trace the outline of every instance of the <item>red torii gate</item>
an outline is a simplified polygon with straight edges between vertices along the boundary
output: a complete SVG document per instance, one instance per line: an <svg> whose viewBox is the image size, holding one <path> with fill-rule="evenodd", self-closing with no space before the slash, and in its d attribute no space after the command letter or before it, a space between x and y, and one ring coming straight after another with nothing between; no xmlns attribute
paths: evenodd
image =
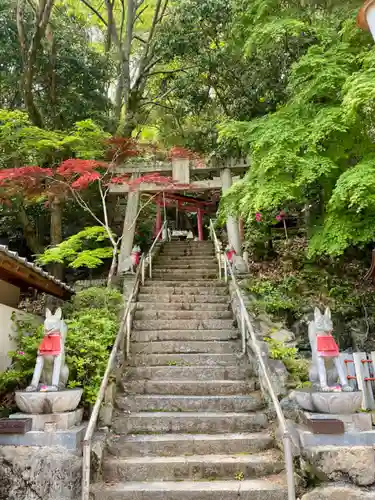
<svg viewBox="0 0 375 500"><path fill-rule="evenodd" d="M206 213L215 212L215 201L207 201L196 198L168 192L164 192L163 194L159 194L156 199L157 210L156 215L155 236L160 232L162 225L162 217L161 208L165 206L174 206L181 210L188 212L197 212L198 234L198 238L201 242L204 238L203 233L203 215Z"/></svg>

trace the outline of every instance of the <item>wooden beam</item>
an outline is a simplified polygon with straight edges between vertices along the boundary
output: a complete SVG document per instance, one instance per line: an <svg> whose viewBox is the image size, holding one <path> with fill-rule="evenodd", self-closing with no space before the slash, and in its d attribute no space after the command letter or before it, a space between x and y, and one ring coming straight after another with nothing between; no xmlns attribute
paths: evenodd
<svg viewBox="0 0 375 500"><path fill-rule="evenodd" d="M42 276L35 270L17 261L10 256L0 253L0 278L9 283L13 284L21 289L33 288L58 298L65 299L70 297L73 294L50 279Z"/></svg>
<svg viewBox="0 0 375 500"><path fill-rule="evenodd" d="M215 189L219 189L223 186L220 178L216 178L211 180L199 181L192 181L188 187L170 186L164 186L159 184L147 183L142 183L136 188L142 192L152 192L152 193L165 191L164 192L198 191L202 191ZM118 194L121 193L127 193L134 190L134 188L131 189L128 184L112 184L110 187L110 192Z"/></svg>

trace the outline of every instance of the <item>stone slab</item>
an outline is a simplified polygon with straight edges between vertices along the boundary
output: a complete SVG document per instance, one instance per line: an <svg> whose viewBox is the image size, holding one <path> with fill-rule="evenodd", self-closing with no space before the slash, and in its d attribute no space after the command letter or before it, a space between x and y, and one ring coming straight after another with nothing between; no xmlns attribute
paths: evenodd
<svg viewBox="0 0 375 500"><path fill-rule="evenodd" d="M345 447L350 446L375 446L375 431L355 432L346 432L340 435L315 434L300 428L298 429L300 440L301 448L310 448L318 446L335 446L339 447L341 446Z"/></svg>
<svg viewBox="0 0 375 500"><path fill-rule="evenodd" d="M309 420L313 419L317 420L318 419L326 420L333 419L342 421L344 425L345 432L357 432L372 431L372 421L370 413L341 414L329 414L304 412L305 417Z"/></svg>
<svg viewBox="0 0 375 500"><path fill-rule="evenodd" d="M86 429L86 425L81 425L69 430L52 432L34 431L30 431L23 435L10 434L4 435L0 435L0 446L20 446L53 447L55 446L64 448L68 450L80 450Z"/></svg>
<svg viewBox="0 0 375 500"><path fill-rule="evenodd" d="M158 482L147 483L141 482L130 482L111 484L105 484L93 485L91 490L94 500L167 500L211 500L287 500L288 496L285 479L273 476L265 480L259 479L253 479L241 481L212 481L208 482L200 481Z"/></svg>
<svg viewBox="0 0 375 500"><path fill-rule="evenodd" d="M62 413L46 414L33 414L17 413L10 415L10 419L30 418L32 420L32 424L31 431L44 431L46 424L55 424L56 430L67 430L81 424L83 416L83 409L79 409L69 412Z"/></svg>
<svg viewBox="0 0 375 500"><path fill-rule="evenodd" d="M78 500L80 496L82 477L82 457L80 452L69 450L59 447L1 446L0 451L0 500Z"/></svg>
<svg viewBox="0 0 375 500"><path fill-rule="evenodd" d="M366 500L375 499L375 491L359 487L345 483L329 483L318 487L303 495L302 500Z"/></svg>
<svg viewBox="0 0 375 500"><path fill-rule="evenodd" d="M319 446L304 452L301 464L302 468L311 479L322 481L348 481L359 486L369 486L375 484L375 452L373 446L349 446L345 447L329 446Z"/></svg>
<svg viewBox="0 0 375 500"><path fill-rule="evenodd" d="M0 434L24 434L32 429L32 420L27 416L17 417L12 419L6 418L0 418Z"/></svg>

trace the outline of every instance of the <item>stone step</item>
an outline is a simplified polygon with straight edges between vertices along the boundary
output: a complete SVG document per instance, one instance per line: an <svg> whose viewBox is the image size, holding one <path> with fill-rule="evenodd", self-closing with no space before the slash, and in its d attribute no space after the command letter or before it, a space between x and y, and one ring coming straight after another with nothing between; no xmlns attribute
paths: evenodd
<svg viewBox="0 0 375 500"><path fill-rule="evenodd" d="M235 329L230 330L171 330L141 331L133 331L131 335L131 339L138 342L165 341L171 341L175 340L179 341L184 340L198 341L227 340L234 340L239 338L239 332Z"/></svg>
<svg viewBox="0 0 375 500"><path fill-rule="evenodd" d="M171 256L178 257L200 257L202 256L215 258L215 251L211 248L201 248L196 249L194 248L190 250L181 248L182 249L174 249L166 249L161 251L159 255L162 257L167 257Z"/></svg>
<svg viewBox="0 0 375 500"><path fill-rule="evenodd" d="M158 297L154 303L147 302L143 302L139 301L136 307L138 311L149 311L153 310L162 311L167 309L169 311L195 311L199 312L204 311L213 311L222 312L229 311L229 303L227 299L227 304L222 303L186 302L178 302L168 303L168 305L164 302L158 302Z"/></svg>
<svg viewBox="0 0 375 500"><path fill-rule="evenodd" d="M186 259L180 259L182 260L177 262L175 261L170 261L169 263L167 259L162 262L158 260L153 263L153 270L162 270L166 269L171 270L192 270L211 269L218 270L218 265L215 261L211 260L203 262L200 260L188 262L187 263Z"/></svg>
<svg viewBox="0 0 375 500"><path fill-rule="evenodd" d="M133 329L142 331L151 330L199 330L230 330L234 328L234 319L189 319L185 316L189 312L184 312L185 319L150 319L150 314L144 319L137 319L137 315L141 314L145 315L145 312L136 312L136 318L133 322ZM181 351L182 352L193 352L188 350ZM176 352L175 348L173 351L165 351L168 352ZM194 351L197 352L208 352L205 350L203 351ZM170 313L173 318L173 311Z"/></svg>
<svg viewBox="0 0 375 500"><path fill-rule="evenodd" d="M121 410L128 412L166 411L170 412L177 411L189 412L204 411L235 412L234 413L255 411L261 409L264 405L260 391L244 396L182 396L160 395L119 396L116 401L117 407Z"/></svg>
<svg viewBox="0 0 375 500"><path fill-rule="evenodd" d="M153 342L133 342L131 345L131 351L133 355L137 354L176 353L209 353L226 354L235 353L240 351L240 342L236 341L158 341ZM154 323L159 323L156 321L150 321L150 329L154 330ZM134 323L148 323L140 321Z"/></svg>
<svg viewBox="0 0 375 500"><path fill-rule="evenodd" d="M218 275L218 269L212 269L214 270L206 269L192 269L186 270L172 269L174 270L166 269L152 269L152 277L162 280L172 280L177 281L184 280L193 280L197 278L208 280L213 279L217 279Z"/></svg>
<svg viewBox="0 0 375 500"><path fill-rule="evenodd" d="M186 287L191 288L191 287L199 289L203 287L215 291L218 289L225 289L228 294L228 284L223 281L218 279L214 280L210 280L209 284L207 284L207 280L202 279L186 280L182 283L173 281L159 280L154 278L152 279L148 279L142 287L146 288L150 286L154 287L156 286L163 287L182 288Z"/></svg>
<svg viewBox="0 0 375 500"><path fill-rule="evenodd" d="M150 309L144 310L136 310L135 315L134 313L135 320L195 320L193 321L202 320L222 320L220 319L229 320L233 323L233 315L232 311L226 310L216 311L218 310L204 310L204 307L199 310L176 310L167 308L167 310L154 310Z"/></svg>
<svg viewBox="0 0 375 500"><path fill-rule="evenodd" d="M198 244L192 241L189 245L185 242L173 242L169 244L164 244L161 249L162 252L179 251L195 251L195 252L199 251L203 252L204 251L214 251L214 245L210 242L207 244Z"/></svg>
<svg viewBox="0 0 375 500"><path fill-rule="evenodd" d="M185 245L189 245L194 246L192 245L203 246L213 246L213 244L211 240L204 240L200 241L192 240L177 240L175 241L168 241L164 243L165 248L166 247L171 246Z"/></svg>
<svg viewBox="0 0 375 500"><path fill-rule="evenodd" d="M200 256L177 255L167 256L163 256L163 254L159 254L154 260L155 264L165 263L169 265L169 264L174 263L190 264L201 263L214 263L218 265L215 255L209 256L202 255Z"/></svg>
<svg viewBox="0 0 375 500"><path fill-rule="evenodd" d="M127 367L123 375L124 380L164 380L168 379L175 380L234 380L248 379L252 374L249 368L238 366L212 367L214 366L156 366L152 367Z"/></svg>
<svg viewBox="0 0 375 500"><path fill-rule="evenodd" d="M163 366L167 365L172 366L187 366L200 365L221 366L225 366L238 364L242 365L247 363L247 359L239 354L220 354L205 353L193 354L161 354L141 354L131 357L128 361L129 366ZM211 331L205 331L206 333Z"/></svg>
<svg viewBox="0 0 375 500"><path fill-rule="evenodd" d="M281 472L284 468L284 461L280 453L275 450L269 450L260 454L235 456L221 455L204 455L159 457L105 458L103 466L103 478L106 482L127 481L156 481L163 477L163 481L190 480L200 481L205 480L232 479L237 474L243 475L244 479L252 479Z"/></svg>
<svg viewBox="0 0 375 500"><path fill-rule="evenodd" d="M144 288L138 296L139 303L145 303L149 304L154 302L173 305L176 304L181 304L184 306L192 306L195 304L204 305L204 307L209 304L213 303L216 307L219 303L221 307L229 306L230 302L229 296L225 295L205 294L207 295L199 294L201 295L189 294L188 296L184 295L152 293L145 293Z"/></svg>
<svg viewBox="0 0 375 500"><path fill-rule="evenodd" d="M262 412L254 413L204 412L148 412L132 413L126 417L121 413L120 414L116 411L112 421L112 429L114 433L119 434L172 433L186 433L211 434L224 433L247 432L257 432L267 427L268 423L266 415Z"/></svg>
<svg viewBox="0 0 375 500"><path fill-rule="evenodd" d="M101 483L92 487L91 492L93 496L93 500L287 500L288 496L285 478L282 474L275 476L269 476L265 479L257 479L241 481L199 481L155 482L130 482L111 484L107 484Z"/></svg>
<svg viewBox="0 0 375 500"><path fill-rule="evenodd" d="M181 248L214 248L213 242L209 240L204 241L184 240L174 240L176 241L169 242L165 242L162 249Z"/></svg>
<svg viewBox="0 0 375 500"><path fill-rule="evenodd" d="M256 379L250 379L246 381L218 380L209 381L187 380L144 380L130 381L122 384L124 393L128 394L179 395L205 396L228 395L242 395L249 394L259 389L259 385Z"/></svg>
<svg viewBox="0 0 375 500"><path fill-rule="evenodd" d="M108 442L108 450L110 454L120 457L153 456L196 455L219 454L231 454L250 453L265 450L270 448L274 445L273 438L267 433L257 432L259 433L211 434L164 434L127 436L121 435L111 435Z"/></svg>
<svg viewBox="0 0 375 500"><path fill-rule="evenodd" d="M189 297L193 295L196 297L199 296L224 296L227 300L229 297L227 288L220 286L207 286L207 281L204 281L203 286L197 284L196 286L188 286L183 282L176 284L176 282L171 283L166 281L166 286L160 285L160 283L150 282L141 287L140 293L157 294L163 295L167 294L172 295L179 295L185 298Z"/></svg>
<svg viewBox="0 0 375 500"><path fill-rule="evenodd" d="M164 244L162 248L161 247L161 251L182 250L205 250L210 249L208 250L214 251L214 246L211 242L211 244L205 245L196 245L176 244L178 245L172 244Z"/></svg>

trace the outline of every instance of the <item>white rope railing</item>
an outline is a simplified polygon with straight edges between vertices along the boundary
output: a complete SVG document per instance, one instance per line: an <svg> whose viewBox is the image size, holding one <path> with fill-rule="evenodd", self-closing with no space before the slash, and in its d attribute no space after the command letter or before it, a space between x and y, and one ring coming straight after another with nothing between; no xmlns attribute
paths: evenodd
<svg viewBox="0 0 375 500"><path fill-rule="evenodd" d="M242 294L227 256L225 253L221 253L221 246L218 241L212 219L210 225L211 238L215 246L215 252L221 254L218 260L220 266L223 260L225 281L228 282L228 275L230 274L232 282L239 304L243 354L245 354L249 344L258 364L260 373L258 377L262 377L262 385L266 388L270 398L274 406L278 421L281 430L284 450L284 456L287 478L288 496L288 500L296 500L292 444L291 436L287 428L286 421L272 383L270 374L263 357L255 331L245 305ZM221 278L221 270L219 275Z"/></svg>

